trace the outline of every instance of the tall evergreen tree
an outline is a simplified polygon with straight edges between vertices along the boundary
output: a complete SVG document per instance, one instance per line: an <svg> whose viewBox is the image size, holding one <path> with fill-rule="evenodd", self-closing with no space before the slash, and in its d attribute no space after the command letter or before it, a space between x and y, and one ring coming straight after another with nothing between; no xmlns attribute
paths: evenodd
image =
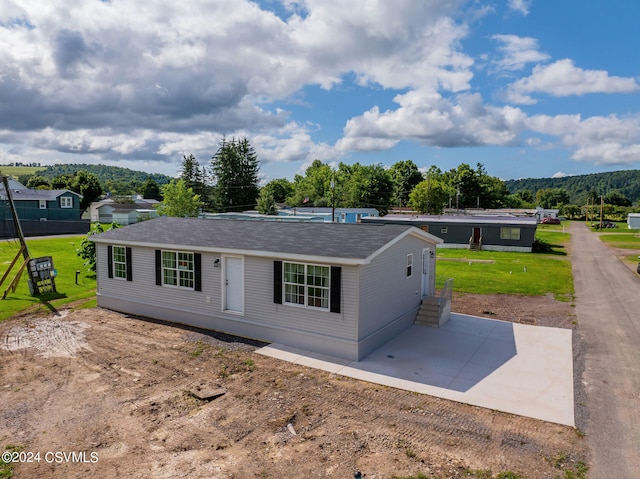
<svg viewBox="0 0 640 479"><path fill-rule="evenodd" d="M227 140L223 138L219 148L211 161L211 170L215 185L213 190L214 204L214 209L218 211L239 211L255 207L257 198L259 194L258 180L259 162L256 154L246 138Z"/></svg>

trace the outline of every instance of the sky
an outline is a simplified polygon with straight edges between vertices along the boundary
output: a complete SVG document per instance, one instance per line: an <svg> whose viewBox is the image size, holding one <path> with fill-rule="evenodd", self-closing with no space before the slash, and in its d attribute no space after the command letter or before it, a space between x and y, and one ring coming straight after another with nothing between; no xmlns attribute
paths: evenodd
<svg viewBox="0 0 640 479"><path fill-rule="evenodd" d="M178 176L183 155L193 154L201 165L208 165L223 138L246 137L259 155L261 182L301 174L315 158L336 167L340 162L389 165L410 159L424 171L434 164L445 172L462 164L483 164L488 174L504 179L553 177L640 168L640 37L637 33L640 1L587 2L583 0L353 0L342 2L319 0L83 0L0 0L0 163L95 163Z"/></svg>

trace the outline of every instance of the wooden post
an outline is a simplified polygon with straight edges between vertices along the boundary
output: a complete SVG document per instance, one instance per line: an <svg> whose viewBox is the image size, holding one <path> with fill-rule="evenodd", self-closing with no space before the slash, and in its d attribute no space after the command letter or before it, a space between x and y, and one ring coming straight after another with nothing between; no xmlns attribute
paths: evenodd
<svg viewBox="0 0 640 479"><path fill-rule="evenodd" d="M22 247L23 247L22 253L25 260L29 259L30 255L26 244L17 213L10 189L7 176L2 176L2 179L7 197L9 201L10 208L12 213L13 220L18 237Z"/></svg>

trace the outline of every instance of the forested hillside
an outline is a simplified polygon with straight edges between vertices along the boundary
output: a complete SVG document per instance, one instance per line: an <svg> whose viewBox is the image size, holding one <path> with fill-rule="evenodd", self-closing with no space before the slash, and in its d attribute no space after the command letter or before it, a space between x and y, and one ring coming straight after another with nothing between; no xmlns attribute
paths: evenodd
<svg viewBox="0 0 640 479"><path fill-rule="evenodd" d="M530 178L505 181L507 187L512 194L528 190L535 196L537 191L548 189L563 189L567 191L572 204L584 204L587 197L607 196L616 193L625 197L633 203L640 201L640 170L623 170L621 171L562 177L558 178Z"/></svg>
<svg viewBox="0 0 640 479"><path fill-rule="evenodd" d="M81 164L60 164L51 166L38 170L36 174L49 178L67 174L73 174L81 170L83 170L96 176L101 184L117 183L142 184L149 178L160 185L169 183L171 177L161 174L136 171L127 168L103 165Z"/></svg>

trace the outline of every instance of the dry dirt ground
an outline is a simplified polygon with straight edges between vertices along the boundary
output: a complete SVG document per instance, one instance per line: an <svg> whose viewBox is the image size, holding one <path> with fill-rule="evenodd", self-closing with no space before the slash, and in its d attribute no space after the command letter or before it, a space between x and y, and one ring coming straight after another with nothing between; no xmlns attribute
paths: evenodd
<svg viewBox="0 0 640 479"><path fill-rule="evenodd" d="M359 469L365 478L445 478L480 477L565 478L565 470L575 471L579 461L587 462L585 440L576 429L350 379L265 357L254 352L262 344L238 338L136 318L98 308L62 312L42 319L25 315L0 323L0 451L21 451L23 463L13 464L13 478L278 478L293 477L322 478L350 478ZM453 311L536 324L572 328L572 304L556 302L552 297L524 298L508 296L456 295Z"/></svg>

